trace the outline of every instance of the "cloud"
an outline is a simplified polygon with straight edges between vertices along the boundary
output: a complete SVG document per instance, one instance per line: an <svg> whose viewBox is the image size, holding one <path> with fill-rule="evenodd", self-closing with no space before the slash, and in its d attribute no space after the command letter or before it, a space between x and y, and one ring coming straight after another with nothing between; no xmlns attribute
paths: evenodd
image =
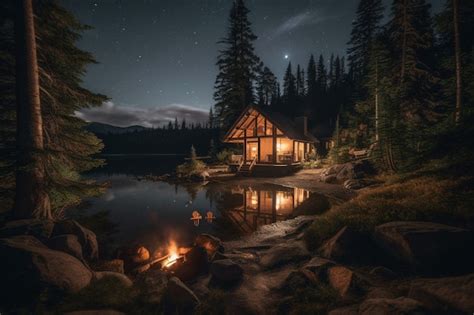
<svg viewBox="0 0 474 315"><path fill-rule="evenodd" d="M181 104L172 104L164 106L158 106L151 108L142 108L116 105L112 102L105 102L102 106L83 110L76 112L76 116L88 122L99 122L121 127L125 127L135 125L140 125L146 127L161 126L177 118L181 121L183 119L190 123L203 123L207 121L208 117L208 111L203 109Z"/></svg>
<svg viewBox="0 0 474 315"><path fill-rule="evenodd" d="M304 11L292 16L286 20L279 26L276 29L270 36L270 39L273 39L285 33L287 33L296 29L303 26L312 25L318 24L331 19L335 18L337 16L325 16L318 12Z"/></svg>

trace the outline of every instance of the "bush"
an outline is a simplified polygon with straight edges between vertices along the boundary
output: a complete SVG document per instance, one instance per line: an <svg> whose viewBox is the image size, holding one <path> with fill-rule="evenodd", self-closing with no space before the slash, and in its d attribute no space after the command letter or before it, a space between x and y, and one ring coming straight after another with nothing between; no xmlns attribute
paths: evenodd
<svg viewBox="0 0 474 315"><path fill-rule="evenodd" d="M207 167L205 163L197 159L196 153L193 145L191 148L189 161L188 161L183 164L177 166L176 171L178 177L182 177L186 178L201 174L201 173L207 169Z"/></svg>
<svg viewBox="0 0 474 315"><path fill-rule="evenodd" d="M229 163L231 162L231 158L234 153L234 151L227 149L223 149L223 150L218 153L217 153L216 157L218 162L225 164Z"/></svg>

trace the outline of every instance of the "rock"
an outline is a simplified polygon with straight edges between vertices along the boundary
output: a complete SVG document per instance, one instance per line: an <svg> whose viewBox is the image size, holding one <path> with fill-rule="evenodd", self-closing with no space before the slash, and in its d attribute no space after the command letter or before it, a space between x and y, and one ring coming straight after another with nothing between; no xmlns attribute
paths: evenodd
<svg viewBox="0 0 474 315"><path fill-rule="evenodd" d="M109 271L103 271L99 272L95 272L94 274L95 280L99 281L102 279L106 278L110 278L115 280L123 286L126 287L130 287L134 284L133 283L127 276L122 273L120 273Z"/></svg>
<svg viewBox="0 0 474 315"><path fill-rule="evenodd" d="M392 280L396 278L397 278L397 274L388 268L382 266L378 266L378 267L373 268L369 273L374 276L387 280Z"/></svg>
<svg viewBox="0 0 474 315"><path fill-rule="evenodd" d="M337 181L336 175L323 175L320 177L320 181L325 183L332 184L336 183Z"/></svg>
<svg viewBox="0 0 474 315"><path fill-rule="evenodd" d="M101 310L86 310L76 311L64 313L64 315L124 315L126 314L118 311L103 309L99 309Z"/></svg>
<svg viewBox="0 0 474 315"><path fill-rule="evenodd" d="M124 261L124 268L127 273L132 270L134 270L137 266L145 264L150 258L150 254L147 248L141 245L135 244L135 245L124 247L118 249L116 257Z"/></svg>
<svg viewBox="0 0 474 315"><path fill-rule="evenodd" d="M140 289L142 295L146 303L160 305L165 295L168 282L168 277L165 272L158 268L153 268L149 270L138 275L135 281L136 287Z"/></svg>
<svg viewBox="0 0 474 315"><path fill-rule="evenodd" d="M335 175L339 173L340 171L344 166L344 164L335 164L330 167L323 170L321 174L325 176L330 175Z"/></svg>
<svg viewBox="0 0 474 315"><path fill-rule="evenodd" d="M75 257L81 261L83 261L82 249L81 245L78 240L77 236L70 234L60 235L52 238L47 241L47 244L49 248L67 253Z"/></svg>
<svg viewBox="0 0 474 315"><path fill-rule="evenodd" d="M343 183L343 187L347 189L356 190L363 188L365 185L364 181L357 179L348 179Z"/></svg>
<svg viewBox="0 0 474 315"><path fill-rule="evenodd" d="M356 294L359 288L358 287L356 279L356 275L352 271L345 267L341 266L335 266L329 268L327 274L328 282L338 293L342 298L348 297Z"/></svg>
<svg viewBox="0 0 474 315"><path fill-rule="evenodd" d="M207 252L210 259L212 259L217 252L221 252L222 253L224 252L224 248L220 239L214 236L207 234L201 234L196 237L194 244L195 246L199 246L205 248Z"/></svg>
<svg viewBox="0 0 474 315"><path fill-rule="evenodd" d="M303 215L316 215L321 214L325 212L331 208L331 204L327 196L321 194L315 193L311 193L309 198L304 201L299 206L295 208L291 216L295 217Z"/></svg>
<svg viewBox="0 0 474 315"><path fill-rule="evenodd" d="M189 251L185 255L185 262L180 265L175 271L175 276L184 281L188 281L208 272L209 270L209 263L207 251L202 247L195 246Z"/></svg>
<svg viewBox="0 0 474 315"><path fill-rule="evenodd" d="M292 293L299 289L303 289L317 284L318 280L315 274L309 270L303 268L299 270L292 271L283 282L280 289L288 293Z"/></svg>
<svg viewBox="0 0 474 315"><path fill-rule="evenodd" d="M243 277L243 270L241 266L235 263L229 259L222 259L224 260L219 260L212 263L210 269L211 274L213 278L213 280L221 284L233 284L239 282Z"/></svg>
<svg viewBox="0 0 474 315"><path fill-rule="evenodd" d="M190 313L194 310L196 306L200 304L200 301L196 295L180 280L176 276L169 279L166 295L167 305L166 309L177 309L177 312L172 312L179 314L181 313L186 314Z"/></svg>
<svg viewBox="0 0 474 315"><path fill-rule="evenodd" d="M429 222L391 222L376 227L375 232L376 241L386 250L386 252L409 267L413 270L425 273L462 272L471 269L473 261L472 248L474 248L474 244L471 232L465 229Z"/></svg>
<svg viewBox="0 0 474 315"><path fill-rule="evenodd" d="M25 235L29 235L33 236L41 241L44 241L50 238L53 231L54 226L54 222L52 220L34 219L25 219L12 221L7 222L4 226L0 228L0 238L7 238L13 236Z"/></svg>
<svg viewBox="0 0 474 315"><path fill-rule="evenodd" d="M399 315L411 314L415 315L429 314L422 304L415 300L409 298L403 297L398 297L400 298L392 299L379 298L377 299L367 299L360 305L359 310L359 315L365 315L394 314L392 315L401 314Z"/></svg>
<svg viewBox="0 0 474 315"><path fill-rule="evenodd" d="M189 178L190 180L195 181L207 181L209 179L210 175L207 171L203 171L197 174L191 174L191 176Z"/></svg>
<svg viewBox="0 0 474 315"><path fill-rule="evenodd" d="M67 292L68 293L76 292L85 287L91 282L92 276L92 272L82 263L77 258L62 252L49 249L32 236L17 236L0 240L0 278L0 290L2 293L2 297L7 303L19 300L26 303L35 299L45 290L61 293Z"/></svg>
<svg viewBox="0 0 474 315"><path fill-rule="evenodd" d="M349 179L354 179L362 177L358 174L356 174L355 165L354 163L346 163L341 170L337 173L336 178L339 182L342 182Z"/></svg>
<svg viewBox="0 0 474 315"><path fill-rule="evenodd" d="M264 268L269 269L273 268L290 263L297 263L303 260L310 258L310 255L308 251L301 242L294 242L290 243L279 244L271 248L264 253L260 259L260 263Z"/></svg>
<svg viewBox="0 0 474 315"><path fill-rule="evenodd" d="M367 293L366 298L369 299L381 298L388 299L393 299L398 297L395 293L385 288L381 287L375 287L377 288L373 288Z"/></svg>
<svg viewBox="0 0 474 315"><path fill-rule="evenodd" d="M79 241L82 246L83 257L87 260L91 260L93 261L98 259L98 245L97 241L96 236L93 232L86 228L80 225L77 221L73 220L62 220L64 221L57 222L54 226L52 236L55 236L67 234L71 234L76 235Z"/></svg>
<svg viewBox="0 0 474 315"><path fill-rule="evenodd" d="M352 305L350 306L343 307L336 309L335 309L329 312L328 315L358 315L359 313L359 305Z"/></svg>
<svg viewBox="0 0 474 315"><path fill-rule="evenodd" d="M464 276L430 279L422 279L414 280L411 284L409 294L408 296L422 302L430 308L430 310L446 313L456 313L452 310L469 314L473 312L474 308L474 274L469 274Z"/></svg>
<svg viewBox="0 0 474 315"><path fill-rule="evenodd" d="M318 257L313 257L310 261L303 266L303 269L306 269L310 271L314 274L319 277L326 274L327 269L330 267L335 266L335 263L332 261L324 258Z"/></svg>
<svg viewBox="0 0 474 315"><path fill-rule="evenodd" d="M98 261L92 268L96 271L110 271L124 274L124 261L120 259L114 259L112 260L106 260Z"/></svg>
<svg viewBox="0 0 474 315"><path fill-rule="evenodd" d="M344 227L335 235L324 243L319 250L322 256L329 259L341 262L361 264L366 263L370 263L374 261L378 252L370 237L360 232L355 231L347 227Z"/></svg>

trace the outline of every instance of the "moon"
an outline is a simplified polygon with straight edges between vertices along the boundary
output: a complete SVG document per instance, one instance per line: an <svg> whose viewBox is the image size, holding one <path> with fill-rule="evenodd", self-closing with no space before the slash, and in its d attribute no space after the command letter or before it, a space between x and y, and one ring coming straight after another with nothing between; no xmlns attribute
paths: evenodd
<svg viewBox="0 0 474 315"><path fill-rule="evenodd" d="M287 54L285 54L284 57L284 59L289 59L289 55Z"/></svg>

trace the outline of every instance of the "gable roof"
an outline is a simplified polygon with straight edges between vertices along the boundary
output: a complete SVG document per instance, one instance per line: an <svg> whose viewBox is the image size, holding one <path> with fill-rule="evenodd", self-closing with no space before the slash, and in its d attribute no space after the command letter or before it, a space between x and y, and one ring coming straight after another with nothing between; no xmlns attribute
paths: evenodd
<svg viewBox="0 0 474 315"><path fill-rule="evenodd" d="M229 129L224 137L224 142L228 139L231 133L237 126L240 121L252 110L257 111L267 119L281 131L282 131L285 136L293 140L298 140L308 142L318 143L319 141L312 135L310 133L304 134L303 130L297 126L295 122L287 117L277 112L273 111L269 109L260 107L261 106L250 105L245 108L239 117Z"/></svg>

